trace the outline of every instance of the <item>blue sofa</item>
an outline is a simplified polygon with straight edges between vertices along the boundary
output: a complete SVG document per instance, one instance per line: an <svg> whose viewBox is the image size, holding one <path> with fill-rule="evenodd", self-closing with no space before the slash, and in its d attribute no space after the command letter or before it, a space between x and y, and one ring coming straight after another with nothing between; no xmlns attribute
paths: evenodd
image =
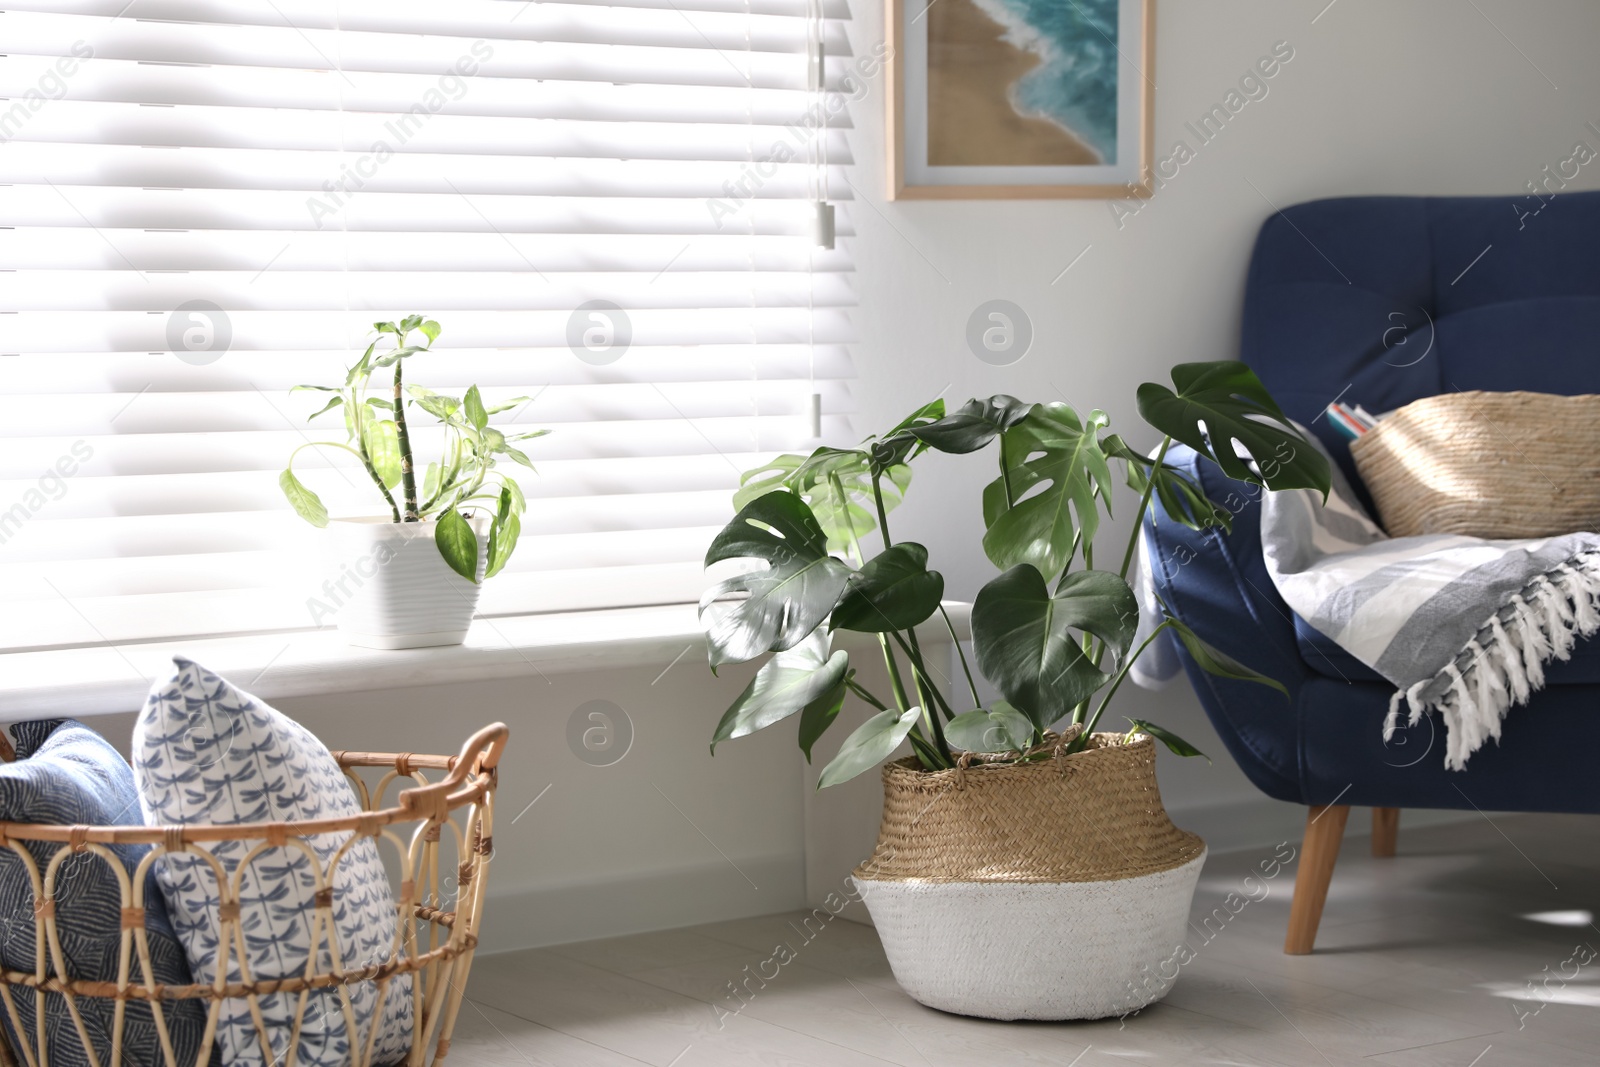
<svg viewBox="0 0 1600 1067"><path fill-rule="evenodd" d="M1243 302L1242 354L1289 416L1313 429L1360 491L1347 446L1322 414L1336 397L1378 413L1448 390L1525 390L1561 394L1600 393L1600 192L1558 195L1457 198L1364 197L1323 200L1290 207L1265 221L1255 247ZM1186 672L1224 743L1249 778L1268 795L1310 807L1285 951L1310 952L1350 805L1375 807L1374 851L1392 856L1398 809L1405 807L1600 813L1600 790L1593 789L1594 745L1600 741L1600 641L1581 642L1571 661L1550 666L1547 687L1507 717L1502 743L1476 752L1464 773L1444 769L1442 725L1431 716L1385 743L1380 732L1392 688L1377 675L1292 615L1268 577L1261 554L1259 489L1234 482L1181 446L1172 459L1236 514L1231 534L1189 531L1156 509L1147 521L1156 587L1174 613L1207 641L1288 686L1289 700L1263 686L1215 678L1183 656Z"/></svg>

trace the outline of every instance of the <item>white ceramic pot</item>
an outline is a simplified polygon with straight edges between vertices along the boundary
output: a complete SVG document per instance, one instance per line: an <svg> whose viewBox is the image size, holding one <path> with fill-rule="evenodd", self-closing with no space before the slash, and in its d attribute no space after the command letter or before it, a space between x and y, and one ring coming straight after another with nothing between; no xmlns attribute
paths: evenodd
<svg viewBox="0 0 1600 1067"><path fill-rule="evenodd" d="M1188 914L1205 853L1202 840L1171 825L1156 789L1154 743L1146 736L1126 745L1118 736L1097 734L1088 750L1041 763L923 772L912 757L884 768L885 803L878 847L852 878L869 911L897 981L912 998L939 1010L994 1019L1088 1019L1129 1014L1164 996L1191 955L1186 952Z"/></svg>
<svg viewBox="0 0 1600 1067"><path fill-rule="evenodd" d="M482 513L468 520L479 540L477 583L469 582L447 565L435 544L435 521L396 524L387 518L332 519L328 525L329 577L323 586L322 594L337 610L338 628L351 645L384 650L459 644L464 640L476 610L486 563L486 546L490 520Z"/></svg>

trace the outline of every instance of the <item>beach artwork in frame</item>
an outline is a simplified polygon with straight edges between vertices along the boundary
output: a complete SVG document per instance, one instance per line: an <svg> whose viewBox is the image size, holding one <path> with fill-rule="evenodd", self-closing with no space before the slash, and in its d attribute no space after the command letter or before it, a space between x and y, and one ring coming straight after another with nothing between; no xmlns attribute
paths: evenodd
<svg viewBox="0 0 1600 1067"><path fill-rule="evenodd" d="M1153 0L885 0L891 69L889 79L889 196L896 199L933 198L953 199L1148 196L1153 104Z"/></svg>

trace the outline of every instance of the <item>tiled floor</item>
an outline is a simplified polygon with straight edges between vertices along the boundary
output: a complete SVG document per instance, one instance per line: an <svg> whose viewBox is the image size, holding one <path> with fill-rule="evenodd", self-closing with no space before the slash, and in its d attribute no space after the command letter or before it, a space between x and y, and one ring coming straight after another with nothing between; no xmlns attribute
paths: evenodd
<svg viewBox="0 0 1600 1067"><path fill-rule="evenodd" d="M1390 861L1369 858L1367 838L1347 838L1314 956L1288 958L1280 952L1294 866L1262 888L1241 880L1274 852L1271 848L1212 856L1194 900L1197 923L1233 893L1258 898L1189 942L1197 953L1165 1000L1124 1021L1006 1024L963 1018L923 1008L899 990L870 927L836 920L807 942L785 915L479 958L450 1060L485 1067L725 1067L882 1067L1009 1067L1013 1065L1384 1065L1392 1067L1571 1067L1600 1063L1600 956L1600 921L1600 818L1517 816L1401 832L1401 856ZM767 959L780 942L796 947L796 956L735 1015L727 986Z"/></svg>

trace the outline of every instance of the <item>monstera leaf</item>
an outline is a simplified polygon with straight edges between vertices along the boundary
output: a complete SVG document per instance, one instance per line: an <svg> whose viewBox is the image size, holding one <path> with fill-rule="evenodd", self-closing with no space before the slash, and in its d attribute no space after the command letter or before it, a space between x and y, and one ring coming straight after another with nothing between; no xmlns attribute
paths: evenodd
<svg viewBox="0 0 1600 1067"><path fill-rule="evenodd" d="M748 594L709 619L707 633L711 666L748 660L764 652L789 650L812 633L827 617L844 593L853 571L828 554L825 537L809 507L792 492L771 492L751 500L715 538L706 555L705 566L729 559L745 558L765 561L767 568L737 575L713 586L700 600L699 611L703 621L713 602L731 593Z"/></svg>
<svg viewBox="0 0 1600 1067"><path fill-rule="evenodd" d="M1169 614L1166 620L1197 665L1209 673L1221 677L1264 685L1274 689L1288 699L1289 694L1285 686L1277 680L1255 671L1212 646L1199 637L1192 629Z"/></svg>
<svg viewBox="0 0 1600 1067"><path fill-rule="evenodd" d="M1110 469L1097 435L1109 422L1106 415L1096 409L1084 421L1065 404L1034 405L1026 417L1002 434L1003 476L986 486L982 499L987 530L982 545L991 562L1004 570L1029 563L1047 577L1062 571L1071 560L1079 540L1091 543L1098 526L1097 496L1109 501L1112 489Z"/></svg>
<svg viewBox="0 0 1600 1067"><path fill-rule="evenodd" d="M1110 458L1125 460L1127 470L1127 484L1137 493L1142 495L1153 479L1155 496L1169 516L1187 528L1199 531L1212 526L1219 526L1231 532L1231 513L1208 498L1201 487L1176 467L1163 461L1159 466L1150 458L1139 454L1124 442L1119 435L1111 434L1101 440L1102 451Z"/></svg>
<svg viewBox="0 0 1600 1067"><path fill-rule="evenodd" d="M1179 364L1171 373L1175 391L1154 383L1145 383L1137 390L1137 406L1142 417L1153 427L1215 461L1229 477L1266 486L1272 490L1317 489L1326 497L1331 484L1327 459L1294 428L1248 365L1237 361ZM1249 459L1238 456L1235 443L1247 450Z"/></svg>
<svg viewBox="0 0 1600 1067"><path fill-rule="evenodd" d="M921 708L913 707L904 712L886 710L873 716L846 739L835 759L823 770L818 783L818 789L847 781L878 765L891 754L907 736L921 715Z"/></svg>
<svg viewBox="0 0 1600 1067"><path fill-rule="evenodd" d="M778 653L764 665L719 721L710 746L714 756L717 744L730 739L748 735L803 711L801 745L809 761L811 747L837 714L844 698L849 665L846 651L828 652L828 636L818 631L789 651Z"/></svg>
<svg viewBox="0 0 1600 1067"><path fill-rule="evenodd" d="M859 573L859 580L853 584L832 614L831 628L877 633L910 629L927 619L938 609L944 590L943 575L926 569L928 554L924 546L910 541L894 545L865 564Z"/></svg>
<svg viewBox="0 0 1600 1067"><path fill-rule="evenodd" d="M988 753L1026 750L1030 745L1035 728L1028 718L1004 700L997 700L990 709L978 709L955 716L944 727L945 736L951 745L973 752Z"/></svg>
<svg viewBox="0 0 1600 1067"><path fill-rule="evenodd" d="M996 436L1021 422L1034 406L1000 393L986 400L972 399L955 412L928 424L911 426L899 431L938 451L954 454L964 454L976 451L988 445Z"/></svg>
<svg viewBox="0 0 1600 1067"><path fill-rule="evenodd" d="M783 454L764 466L745 472L734 498L734 508L741 508L762 495L785 489L805 500L826 536L830 551L847 551L856 540L866 538L878 525L872 485L873 460L867 452L823 447L809 455ZM879 483L886 513L898 506L911 480L911 468L902 464L889 465Z"/></svg>
<svg viewBox="0 0 1600 1067"><path fill-rule="evenodd" d="M973 639L981 672L1042 732L1109 681L1112 675L1098 668L1083 648L1076 631L1090 634L1104 642L1114 662L1126 656L1137 625L1138 605L1128 584L1114 573L1091 570L1067 574L1053 596L1041 574L1034 566L1022 563L994 579L979 592L972 610Z"/></svg>

